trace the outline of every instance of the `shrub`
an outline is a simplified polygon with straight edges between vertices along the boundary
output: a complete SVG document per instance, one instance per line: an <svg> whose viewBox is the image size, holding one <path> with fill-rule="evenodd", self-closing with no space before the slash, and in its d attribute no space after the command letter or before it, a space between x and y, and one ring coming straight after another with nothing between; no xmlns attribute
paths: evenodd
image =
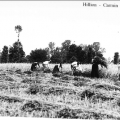
<svg viewBox="0 0 120 120"><path fill-rule="evenodd" d="M31 85L26 92L29 94L37 94L39 91L39 87L36 85Z"/></svg>
<svg viewBox="0 0 120 120"><path fill-rule="evenodd" d="M34 110L41 110L42 105L37 101L29 101L23 105L21 109L23 111L28 112L32 112Z"/></svg>
<svg viewBox="0 0 120 120"><path fill-rule="evenodd" d="M60 118L74 118L72 119L78 118L75 111L69 108L65 108L57 112L57 117Z"/></svg>

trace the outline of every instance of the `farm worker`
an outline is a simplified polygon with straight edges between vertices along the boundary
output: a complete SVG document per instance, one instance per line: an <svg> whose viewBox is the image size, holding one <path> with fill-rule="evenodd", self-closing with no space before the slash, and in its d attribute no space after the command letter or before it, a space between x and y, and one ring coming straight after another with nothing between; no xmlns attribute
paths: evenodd
<svg viewBox="0 0 120 120"><path fill-rule="evenodd" d="M75 63L74 61L71 65L72 73L74 76L81 76L82 71L83 71L81 67L80 63L75 61Z"/></svg>
<svg viewBox="0 0 120 120"><path fill-rule="evenodd" d="M36 70L37 66L40 67L39 63L37 62L33 62L31 66L31 71L32 71Z"/></svg>
<svg viewBox="0 0 120 120"><path fill-rule="evenodd" d="M62 64L61 62L58 68L58 65L55 65L52 73L56 73L61 71L62 73ZM60 69L61 69L61 70L60 71Z"/></svg>
<svg viewBox="0 0 120 120"><path fill-rule="evenodd" d="M99 78L99 66L98 68L99 63L103 68L103 66L107 68L107 63L99 57L97 56L96 55L92 61L92 66L91 77L94 78L94 77Z"/></svg>
<svg viewBox="0 0 120 120"><path fill-rule="evenodd" d="M91 76L92 78L96 77L99 78L99 75L98 64L94 62L92 65L92 69Z"/></svg>
<svg viewBox="0 0 120 120"><path fill-rule="evenodd" d="M44 61L42 64L44 68L49 68L49 65L50 61Z"/></svg>
<svg viewBox="0 0 120 120"><path fill-rule="evenodd" d="M62 63L60 61L59 67L59 69L62 73Z"/></svg>
<svg viewBox="0 0 120 120"><path fill-rule="evenodd" d="M75 70L81 71L82 73L82 68L80 64L80 63L75 61L75 62L72 63L71 66L72 71Z"/></svg>
<svg viewBox="0 0 120 120"><path fill-rule="evenodd" d="M77 65L76 70L81 71L82 73L82 68L79 62L77 62Z"/></svg>
<svg viewBox="0 0 120 120"><path fill-rule="evenodd" d="M76 69L77 65L77 61L75 61L71 63L71 70L74 71L72 70Z"/></svg>
<svg viewBox="0 0 120 120"><path fill-rule="evenodd" d="M52 72L54 75L54 73L58 73L59 71L58 65L55 65Z"/></svg>

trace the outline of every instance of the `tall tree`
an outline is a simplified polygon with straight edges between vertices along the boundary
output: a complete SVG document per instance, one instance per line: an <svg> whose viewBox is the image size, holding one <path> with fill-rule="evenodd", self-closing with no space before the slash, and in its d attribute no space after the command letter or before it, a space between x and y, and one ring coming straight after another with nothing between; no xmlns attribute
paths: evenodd
<svg viewBox="0 0 120 120"><path fill-rule="evenodd" d="M82 58L81 54L82 50L82 46L80 44L78 47L77 45L76 52L78 61L82 62L81 58Z"/></svg>
<svg viewBox="0 0 120 120"><path fill-rule="evenodd" d="M22 27L20 25L16 25L18 26L15 26L15 30L17 34L18 32L18 42L19 40L20 32L22 31Z"/></svg>
<svg viewBox="0 0 120 120"><path fill-rule="evenodd" d="M64 50L68 51L71 43L71 40L65 40L62 44L62 50Z"/></svg>
<svg viewBox="0 0 120 120"><path fill-rule="evenodd" d="M23 51L23 47L21 43L22 42L18 42L18 41L14 43L13 46L12 45L9 49L9 61L12 62L22 62L22 60L25 56L25 52Z"/></svg>
<svg viewBox="0 0 120 120"><path fill-rule="evenodd" d="M6 46L4 46L1 54L1 62L3 63L7 63L9 58L7 57L9 57L8 54L8 47Z"/></svg>
<svg viewBox="0 0 120 120"><path fill-rule="evenodd" d="M88 49L87 58L87 63L91 63L93 58L94 58L95 54L95 53L92 47L90 46L92 45L88 45L89 51Z"/></svg>
<svg viewBox="0 0 120 120"><path fill-rule="evenodd" d="M52 55L50 53L50 48L48 47L46 47L45 50L47 54L47 59L50 60Z"/></svg>
<svg viewBox="0 0 120 120"><path fill-rule="evenodd" d="M60 47L56 47L54 50L54 53L51 57L51 62L54 63L60 63L61 62L62 63L63 62L62 58L62 54L61 49Z"/></svg>
<svg viewBox="0 0 120 120"><path fill-rule="evenodd" d="M98 50L99 52L100 47L100 43L98 42L94 42L93 44L93 48L96 54L97 54Z"/></svg>
<svg viewBox="0 0 120 120"><path fill-rule="evenodd" d="M51 62L54 63L60 63L61 61L61 53L57 51L55 51L53 56L51 58Z"/></svg>
<svg viewBox="0 0 120 120"><path fill-rule="evenodd" d="M114 64L118 64L119 60L119 54L120 53L116 52L114 54Z"/></svg>
<svg viewBox="0 0 120 120"><path fill-rule="evenodd" d="M68 60L67 61L67 56L71 42L71 40L66 40L62 43L62 47L61 50L62 54L63 62L67 62Z"/></svg>
<svg viewBox="0 0 120 120"><path fill-rule="evenodd" d="M47 54L46 50L42 49L34 49L36 50L32 50L29 57L31 63L32 62L42 62L46 60L47 60Z"/></svg>
<svg viewBox="0 0 120 120"><path fill-rule="evenodd" d="M55 43L54 42L50 42L49 45L49 50L51 55L54 55Z"/></svg>
<svg viewBox="0 0 120 120"><path fill-rule="evenodd" d="M94 42L92 46L96 56L98 56L102 59L106 59L103 57L103 53L106 52L105 49L106 48L101 48L100 46L100 42Z"/></svg>
<svg viewBox="0 0 120 120"><path fill-rule="evenodd" d="M81 56L80 60L81 64L83 64L87 63L87 55L85 50L82 50L81 52Z"/></svg>
<svg viewBox="0 0 120 120"><path fill-rule="evenodd" d="M75 44L73 44L69 46L69 49L67 55L67 60L69 61L70 59L70 62L72 57L73 58L73 56L77 58L77 53L76 55L77 47ZM72 59L73 60L75 59Z"/></svg>
<svg viewBox="0 0 120 120"><path fill-rule="evenodd" d="M15 30L17 34L18 32L18 46L19 44L19 40L20 32L22 31L22 27L20 25L16 25L18 26L15 26ZM19 50L19 46L18 49L18 59L20 63L20 57Z"/></svg>

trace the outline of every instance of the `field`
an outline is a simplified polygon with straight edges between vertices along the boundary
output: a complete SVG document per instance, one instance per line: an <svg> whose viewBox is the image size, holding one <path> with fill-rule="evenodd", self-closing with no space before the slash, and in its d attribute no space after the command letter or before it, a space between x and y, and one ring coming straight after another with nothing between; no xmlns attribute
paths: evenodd
<svg viewBox="0 0 120 120"><path fill-rule="evenodd" d="M40 70L33 72L30 71L30 64L0 64L0 116L26 117L33 117L56 118L63 118L86 119L120 119L120 83L118 77L118 65L108 65L108 69L102 68L99 65L100 71L100 77L102 78L96 79L91 79L90 76L91 69L91 65L82 65L83 71L83 75L78 77L76 75L75 77L71 75L70 64L63 64L63 72L60 77L56 77L52 76L52 73L44 73ZM49 68L52 70L54 66L52 63Z"/></svg>

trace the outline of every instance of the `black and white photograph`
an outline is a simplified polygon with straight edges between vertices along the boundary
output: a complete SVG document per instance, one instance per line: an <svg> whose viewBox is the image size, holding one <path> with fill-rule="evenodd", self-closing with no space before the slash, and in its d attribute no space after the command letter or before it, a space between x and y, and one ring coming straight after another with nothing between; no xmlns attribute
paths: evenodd
<svg viewBox="0 0 120 120"><path fill-rule="evenodd" d="M90 119L94 120L103 119L120 119L120 41L120 1L53 1L49 1L0 1L0 118L4 119L4 117L11 118L32 118L59 119L57 118L66 119Z"/></svg>

